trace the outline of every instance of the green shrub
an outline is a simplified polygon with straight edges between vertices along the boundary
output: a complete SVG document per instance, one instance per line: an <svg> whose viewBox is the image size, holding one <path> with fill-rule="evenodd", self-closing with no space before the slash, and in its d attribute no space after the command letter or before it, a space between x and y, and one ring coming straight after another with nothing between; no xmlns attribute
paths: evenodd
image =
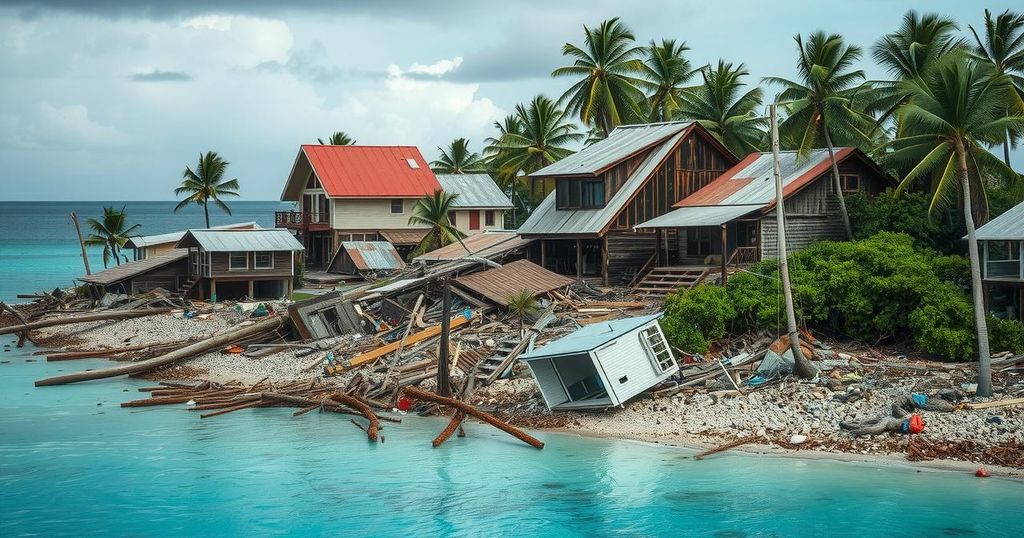
<svg viewBox="0 0 1024 538"><path fill-rule="evenodd" d="M1010 351L1015 354L1020 354L1024 353L1024 326L1021 322L997 318L989 316L988 321L988 325L990 341L990 347L993 352Z"/></svg>
<svg viewBox="0 0 1024 538"><path fill-rule="evenodd" d="M727 334L727 325L735 318L736 314L726 289L719 286L701 284L690 290L681 290L668 296L665 302L666 315L660 323L671 345L688 352L697 353L707 353L711 341L722 338Z"/></svg>
<svg viewBox="0 0 1024 538"><path fill-rule="evenodd" d="M930 197L927 193L906 192L898 197L894 190L890 189L876 196L870 197L863 194L856 194L846 197L846 201L851 224L856 239L867 239L881 232L903 233L911 237L915 245L922 248L927 248L946 254L966 254L966 245L960 240L966 232L962 216L949 212L942 212L936 215L929 215Z"/></svg>

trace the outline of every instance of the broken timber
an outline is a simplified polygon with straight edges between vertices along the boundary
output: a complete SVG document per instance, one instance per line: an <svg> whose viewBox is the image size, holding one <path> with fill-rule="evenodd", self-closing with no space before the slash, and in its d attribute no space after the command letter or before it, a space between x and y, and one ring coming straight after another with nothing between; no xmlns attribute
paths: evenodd
<svg viewBox="0 0 1024 538"><path fill-rule="evenodd" d="M327 373L331 375L336 375L345 369L352 368L370 362L387 354L397 350L404 345L408 346L429 338L439 335L441 331L441 325L436 325L419 332L410 335L402 341L396 341L358 355L347 361L343 360L337 365L333 367L329 367ZM451 329L455 329L470 322L471 321L460 314L453 317L451 324Z"/></svg>
<svg viewBox="0 0 1024 538"><path fill-rule="evenodd" d="M491 425L536 448L540 449L544 448L544 443L521 430L505 422L466 403L453 398L445 397L420 389L411 386L404 389L405 394L413 398L432 402L450 407L476 418Z"/></svg>

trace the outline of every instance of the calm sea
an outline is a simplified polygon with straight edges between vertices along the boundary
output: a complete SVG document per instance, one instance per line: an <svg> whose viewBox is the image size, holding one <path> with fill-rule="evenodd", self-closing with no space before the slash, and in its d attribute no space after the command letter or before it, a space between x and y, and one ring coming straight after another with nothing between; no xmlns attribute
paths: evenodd
<svg viewBox="0 0 1024 538"><path fill-rule="evenodd" d="M69 217L72 211L77 212L85 236L89 234L86 222L88 218L101 218L104 206L125 207L130 225L138 223L141 227L137 235L150 235L203 227L205 223L201 207L192 205L178 213L173 213L175 202L0 202L0 301L14 301L17 293L29 293L72 285L73 279L84 274L84 268L74 227ZM230 223L254 221L265 227L274 227L274 210L291 208L291 203L273 202L229 202L233 214L229 215L211 208L211 225ZM101 248L93 248L89 251L91 267L95 271L103 268Z"/></svg>

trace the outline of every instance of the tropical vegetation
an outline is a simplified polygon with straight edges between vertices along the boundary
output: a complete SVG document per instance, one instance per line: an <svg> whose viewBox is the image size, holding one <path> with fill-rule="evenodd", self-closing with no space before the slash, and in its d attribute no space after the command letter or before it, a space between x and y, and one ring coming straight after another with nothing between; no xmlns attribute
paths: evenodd
<svg viewBox="0 0 1024 538"><path fill-rule="evenodd" d="M439 157L430 163L431 168L435 173L452 174L464 174L485 172L486 164L483 157L478 153L469 150L469 141L464 138L457 138L452 141L447 148L438 147Z"/></svg>
<svg viewBox="0 0 1024 538"><path fill-rule="evenodd" d="M210 221L209 206L211 202L230 216L230 207L220 198L225 197L238 197L240 188L238 179L225 180L224 176L226 169L230 163L219 156L216 152L210 151L200 155L195 167L187 167L183 173L183 180L180 186L174 190L175 195L186 196L174 207L174 212L178 212L191 204L196 204L203 207L206 228L210 228Z"/></svg>
<svg viewBox="0 0 1024 538"><path fill-rule="evenodd" d="M102 254L104 267L108 267L111 259L115 261L116 265L120 265L122 260L121 249L131 236L135 232L140 228L139 224L127 226L127 216L124 206L119 210L113 207L105 207L103 209L103 216L99 219L91 218L87 219L86 224L90 232L85 241L86 246L98 246L103 248Z"/></svg>
<svg viewBox="0 0 1024 538"><path fill-rule="evenodd" d="M328 137L327 142L320 138L317 139L321 145L352 145L356 144L356 140L352 139L348 134L342 131L338 131L333 133Z"/></svg>
<svg viewBox="0 0 1024 538"><path fill-rule="evenodd" d="M408 224L428 227L429 230L412 254L414 256L442 247L465 238L466 234L457 229L455 225L449 220L449 213L454 211L454 202L459 194L446 193L440 190L436 190L420 199L413 205L413 213L408 220Z"/></svg>

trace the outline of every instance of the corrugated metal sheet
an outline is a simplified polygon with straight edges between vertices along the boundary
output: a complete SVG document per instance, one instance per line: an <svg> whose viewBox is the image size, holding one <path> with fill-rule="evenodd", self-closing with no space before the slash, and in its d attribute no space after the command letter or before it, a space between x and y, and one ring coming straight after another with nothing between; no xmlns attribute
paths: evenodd
<svg viewBox="0 0 1024 538"><path fill-rule="evenodd" d="M425 228L423 229L389 230L379 230L379 234L387 241L394 245L406 246L419 244L430 230Z"/></svg>
<svg viewBox="0 0 1024 538"><path fill-rule="evenodd" d="M555 192L550 193L534 211L518 230L522 235L541 234L597 234L615 217L655 170L660 163L668 156L672 149L689 131L683 130L670 137L651 151L621 187L602 209L584 210L556 210L555 199ZM691 124L678 124L684 127Z"/></svg>
<svg viewBox="0 0 1024 538"><path fill-rule="evenodd" d="M440 189L440 184L417 148L413 146L357 146L303 145L300 151L308 160L327 194L332 197L382 197L401 198L420 197ZM306 181L306 177L291 177L288 181ZM410 164L410 160L415 164L415 168Z"/></svg>
<svg viewBox="0 0 1024 538"><path fill-rule="evenodd" d="M531 292L535 295L543 293L572 284L574 280L547 270L527 260L517 260L500 267L466 275L455 280L455 284L467 291L484 297L498 304L505 305L510 297L524 290Z"/></svg>
<svg viewBox="0 0 1024 538"><path fill-rule="evenodd" d="M976 230L976 236L978 240L1024 240L1024 202L1013 207Z"/></svg>
<svg viewBox="0 0 1024 538"><path fill-rule="evenodd" d="M650 315L626 318L587 325L561 338L520 356L520 360L529 360L578 353L588 352L638 328L662 317L663 312Z"/></svg>
<svg viewBox="0 0 1024 538"><path fill-rule="evenodd" d="M765 204L756 204L752 205L730 205L716 206L684 207L675 209L666 214L637 225L635 228L640 229L662 228L696 226L717 226L763 208Z"/></svg>
<svg viewBox="0 0 1024 538"><path fill-rule="evenodd" d="M446 246L416 257L414 261L424 261L428 262L457 260L469 256L489 258L530 244L534 240L521 238L517 231L485 231L487 232L472 235L463 239L464 246L458 242L453 243Z"/></svg>
<svg viewBox="0 0 1024 538"><path fill-rule="evenodd" d="M349 241L341 243L341 248L349 256L357 270L364 271L393 270L404 268L405 264L392 244L386 241Z"/></svg>
<svg viewBox="0 0 1024 538"><path fill-rule="evenodd" d="M124 247L131 248L138 248L177 242L185 235L186 231L182 231L146 236L131 237L126 243ZM257 222L244 222L217 226L213 226L209 229L217 230L238 229L260 229L261 227Z"/></svg>
<svg viewBox="0 0 1024 538"><path fill-rule="evenodd" d="M141 275L147 272L186 258L189 252L185 249L176 249L166 254L151 256L142 260L127 263L104 270L94 274L81 277L77 280L95 284L108 285Z"/></svg>
<svg viewBox="0 0 1024 538"><path fill-rule="evenodd" d="M682 131L691 126L692 122L667 122L663 123L619 126L610 133L608 137L582 149L578 152L533 173L530 177L543 177L582 174L593 175L617 163Z"/></svg>
<svg viewBox="0 0 1024 538"><path fill-rule="evenodd" d="M178 248L198 247L209 252L275 251L300 251L305 249L288 230L274 228L272 229L244 230L189 230L177 244Z"/></svg>
<svg viewBox="0 0 1024 538"><path fill-rule="evenodd" d="M482 208L509 209L513 207L510 200L489 175L485 174L437 174L436 178L445 192L459 194L453 203L453 207L462 208Z"/></svg>
<svg viewBox="0 0 1024 538"><path fill-rule="evenodd" d="M738 205L750 205L757 204L773 206L775 199L775 187L773 173L773 159L770 151L752 154L706 186L676 204L675 207ZM795 151L780 152L780 165L784 196L789 196L830 169L831 165L827 149L815 149L804 159L798 159ZM836 148L836 161L841 161L853 153L854 148Z"/></svg>

